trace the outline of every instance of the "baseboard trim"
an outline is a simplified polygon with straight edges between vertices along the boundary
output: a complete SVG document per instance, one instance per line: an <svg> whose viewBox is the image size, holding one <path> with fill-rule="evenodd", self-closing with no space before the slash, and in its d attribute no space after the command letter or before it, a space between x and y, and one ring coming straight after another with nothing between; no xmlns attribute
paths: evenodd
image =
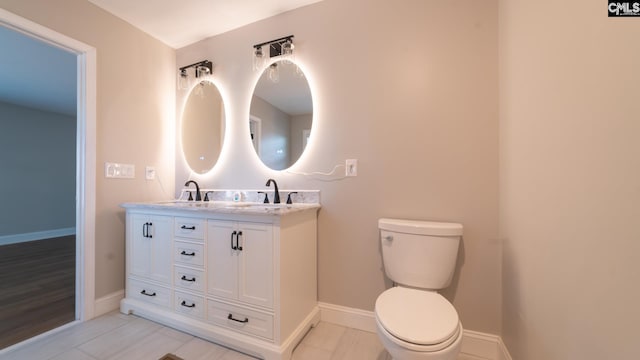
<svg viewBox="0 0 640 360"><path fill-rule="evenodd" d="M370 332L376 332L375 316L373 312L369 311L332 304L320 302L319 304L321 321ZM464 329L461 353L488 360L512 360L500 336L468 330Z"/></svg>
<svg viewBox="0 0 640 360"><path fill-rule="evenodd" d="M0 236L0 245L8 245L18 243L41 240L45 239L54 238L76 234L76 230L75 226L70 228L65 228L43 231L27 233L20 234L6 235Z"/></svg>
<svg viewBox="0 0 640 360"><path fill-rule="evenodd" d="M360 330L371 332L376 332L375 317L373 312L359 309L346 307L327 303L319 302L320 314L321 321L323 321Z"/></svg>
<svg viewBox="0 0 640 360"><path fill-rule="evenodd" d="M506 346L502 340L500 337L498 347L499 347L498 354L498 360L512 360L512 358Z"/></svg>
<svg viewBox="0 0 640 360"><path fill-rule="evenodd" d="M120 305L120 301L124 298L125 294L125 290L119 290L95 300L94 312L94 316L97 317L113 311L119 309Z"/></svg>

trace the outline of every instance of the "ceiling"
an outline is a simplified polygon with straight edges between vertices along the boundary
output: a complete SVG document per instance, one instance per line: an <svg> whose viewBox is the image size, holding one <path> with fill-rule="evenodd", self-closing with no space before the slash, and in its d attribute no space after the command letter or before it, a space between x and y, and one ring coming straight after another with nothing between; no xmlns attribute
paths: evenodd
<svg viewBox="0 0 640 360"><path fill-rule="evenodd" d="M88 0L92 3L102 8L163 42L173 48L177 49L209 37L223 33L278 14L317 2L322 0L188 0L184 1L168 0Z"/></svg>

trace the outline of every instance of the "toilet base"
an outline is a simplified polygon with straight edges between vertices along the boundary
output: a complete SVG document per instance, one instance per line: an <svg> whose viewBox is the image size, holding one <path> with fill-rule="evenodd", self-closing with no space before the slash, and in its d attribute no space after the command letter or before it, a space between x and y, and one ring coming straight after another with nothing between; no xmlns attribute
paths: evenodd
<svg viewBox="0 0 640 360"><path fill-rule="evenodd" d="M391 356L393 360L455 360L460 352L462 341L462 329L461 327L456 339L451 344L451 345L443 349L436 351L415 351L402 346L391 340L392 335L388 333L376 319L377 334L384 347ZM416 345L411 344L414 348Z"/></svg>

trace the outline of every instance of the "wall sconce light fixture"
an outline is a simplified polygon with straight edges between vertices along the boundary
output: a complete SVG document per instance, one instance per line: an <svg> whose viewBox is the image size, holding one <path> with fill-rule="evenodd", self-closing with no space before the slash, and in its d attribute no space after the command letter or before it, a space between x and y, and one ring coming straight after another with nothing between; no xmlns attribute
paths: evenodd
<svg viewBox="0 0 640 360"><path fill-rule="evenodd" d="M288 36L254 45L253 60L253 70L261 70L266 62L266 55L263 49L264 46L268 46L269 50L269 58L281 56L283 60L287 60L292 61L293 59L294 45L292 41L294 35L290 35Z"/></svg>
<svg viewBox="0 0 640 360"><path fill-rule="evenodd" d="M190 65L179 68L178 77L178 89L185 90L189 88L189 75L188 71L190 68L194 68L194 72L195 78L199 78L205 76L211 75L213 72L213 64L210 60L205 60Z"/></svg>

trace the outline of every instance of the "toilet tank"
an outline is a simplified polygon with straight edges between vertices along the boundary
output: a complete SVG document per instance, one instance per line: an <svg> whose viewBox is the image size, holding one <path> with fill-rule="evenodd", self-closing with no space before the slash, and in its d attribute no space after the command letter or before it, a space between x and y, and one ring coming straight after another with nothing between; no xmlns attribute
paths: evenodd
<svg viewBox="0 0 640 360"><path fill-rule="evenodd" d="M455 269L459 244L463 229L461 224L451 223L393 219L379 219L380 235L383 261L386 274L392 280L401 285L419 288L435 290L446 288L451 282Z"/></svg>

